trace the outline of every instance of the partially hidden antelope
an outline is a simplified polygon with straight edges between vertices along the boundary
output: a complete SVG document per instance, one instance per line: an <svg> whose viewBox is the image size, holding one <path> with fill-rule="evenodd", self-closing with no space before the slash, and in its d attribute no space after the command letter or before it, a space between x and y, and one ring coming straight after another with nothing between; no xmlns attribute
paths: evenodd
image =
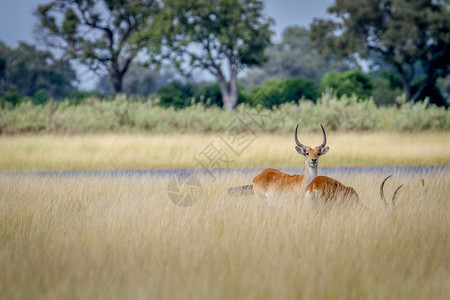
<svg viewBox="0 0 450 300"><path fill-rule="evenodd" d="M380 186L380 197L385 207L388 208L389 206L388 202L386 200L384 193L384 186L387 180L391 178L394 175L390 175L386 177L385 177ZM396 198L398 191L403 187L403 183L402 185L398 186L394 192L392 197L391 200L391 205L392 209L396 209ZM421 178L422 186L425 186L424 179L422 179Z"/></svg>
<svg viewBox="0 0 450 300"><path fill-rule="evenodd" d="M317 176L309 183L305 189L305 195L307 199L329 201L333 201L340 200L357 202L359 201L359 197L356 191L351 187L346 186L337 180L330 177L324 176Z"/></svg>
<svg viewBox="0 0 450 300"><path fill-rule="evenodd" d="M351 187L347 187L338 181L332 178L323 176L318 176L311 181L311 183L305 188L305 196L308 198L318 198L324 200L338 199L343 200L353 200L353 202L359 202L359 197L355 190ZM391 205L388 204L384 192L384 188L385 184L388 179L392 178L393 175L390 175L384 178L380 186L380 197L382 202L387 209L390 206L394 211L396 208L396 198L399 191L403 186L403 184L398 186L395 190L391 198ZM422 186L425 186L424 179L421 178Z"/></svg>
<svg viewBox="0 0 450 300"><path fill-rule="evenodd" d="M341 195L339 196L354 198L358 201L358 196L353 189L345 186L338 181L329 177L321 176L317 176L318 172L318 165L319 157L326 154L330 148L326 146L327 140L325 129L321 126L323 137L323 141L321 145L313 148L305 145L300 142L298 138L298 129L299 125L297 125L294 136L296 145L295 148L297 152L305 157L305 170L303 175L291 175L272 168L266 169L254 178L252 185L229 188L229 194L234 195L240 195L253 194L259 198L265 199L271 202L276 195L285 192L299 193L301 196L306 190L308 195L320 196L323 198L330 199L334 196Z"/></svg>

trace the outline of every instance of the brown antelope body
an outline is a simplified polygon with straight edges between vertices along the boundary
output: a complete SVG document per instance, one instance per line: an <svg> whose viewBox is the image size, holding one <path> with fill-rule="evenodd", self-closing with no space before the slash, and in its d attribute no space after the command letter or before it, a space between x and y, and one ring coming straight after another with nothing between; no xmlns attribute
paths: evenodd
<svg viewBox="0 0 450 300"><path fill-rule="evenodd" d="M305 157L305 172L301 175L292 175L270 168L265 170L253 179L253 191L256 196L270 201L277 194L285 192L295 192L301 195L305 186L311 182L317 175L319 157L326 154L330 148L326 146L326 133L322 125L323 141L321 145L313 148L302 144L298 139L298 129L299 125L297 125L294 136L296 144L295 148L297 152Z"/></svg>
<svg viewBox="0 0 450 300"><path fill-rule="evenodd" d="M324 197L328 200L339 197L343 199L351 198L358 201L358 196L353 188L344 186L343 184L333 178L322 176L317 176L318 170L318 161L320 156L324 155L329 151L329 147L326 146L327 140L325 131L322 125L323 141L321 145L313 148L302 144L298 139L298 129L299 125L297 125L294 136L296 144L295 148L297 152L305 157L305 172L301 175L291 175L272 168L267 169L262 172L253 179L253 185L249 185L240 187L234 187L229 189L230 195L238 195L253 194L260 198L265 199L270 202L276 195L285 192L297 194L301 197L304 193L308 196L320 197Z"/></svg>
<svg viewBox="0 0 450 300"><path fill-rule="evenodd" d="M252 185L233 187L228 190L229 194L235 196L248 195L253 194L259 198L263 198L270 202L276 194L286 192L297 193L301 196L302 195L311 200L320 199L324 201L333 201L340 200L355 203L359 201L359 197L356 191L352 187L346 186L337 180L326 176L317 176L318 166L318 160L321 155L325 155L330 149L326 145L326 132L321 124L323 135L323 141L321 145L314 148L306 146L299 142L298 137L298 124L295 131L296 151L305 157L305 173L301 175L291 175L272 168L266 169L254 178ZM384 196L383 188L385 183L392 175L385 178L380 187L380 195L383 202L387 207L387 202ZM395 190L392 199L392 204L395 208L395 198L402 185Z"/></svg>
<svg viewBox="0 0 450 300"><path fill-rule="evenodd" d="M320 199L324 201L332 201L341 200L357 202L359 201L359 197L355 190L351 187L346 186L337 180L329 177L323 176L316 176L305 189L305 196L310 199Z"/></svg>

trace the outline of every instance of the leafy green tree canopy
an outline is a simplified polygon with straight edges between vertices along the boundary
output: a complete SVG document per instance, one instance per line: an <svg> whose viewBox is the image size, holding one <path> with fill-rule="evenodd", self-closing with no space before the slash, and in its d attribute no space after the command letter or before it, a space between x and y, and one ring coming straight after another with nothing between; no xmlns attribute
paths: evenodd
<svg viewBox="0 0 450 300"><path fill-rule="evenodd" d="M321 88L323 92L328 88L332 89L338 97L344 96L342 95L350 96L354 95L360 99L368 99L372 94L373 84L370 76L364 73L359 69L354 69L341 73L333 71L326 74L323 78L321 84Z"/></svg>
<svg viewBox="0 0 450 300"><path fill-rule="evenodd" d="M44 5L39 5L36 13L40 20L41 36L49 47L62 49L65 55L78 60L83 64L95 71L106 70L116 93L122 91L123 78L131 64L143 47L140 43L132 42L134 35L141 30L145 24L150 24L153 17L160 11L159 0L103 0L99 1L89 0L56 0Z"/></svg>
<svg viewBox="0 0 450 300"><path fill-rule="evenodd" d="M328 72L333 70L338 71L345 71L355 65L349 61L338 61L332 57L326 60L321 56L315 48L311 47L310 39L309 37L310 33L308 29L297 26L289 26L284 29L281 41L269 47L267 51L268 60L261 67L250 70L245 76L246 85L250 88L272 78L300 77L309 78L318 84L323 76Z"/></svg>
<svg viewBox="0 0 450 300"><path fill-rule="evenodd" d="M355 55L367 60L373 54L380 56L383 60L392 65L401 78L403 89L407 99L415 101L424 97L424 91L435 84L437 79L445 76L449 73L450 53L450 10L447 0L420 0L416 1L402 0L336 0L335 4L327 10L334 16L333 20L316 19L311 26L312 33L311 38L314 45L321 53L327 56L332 54L344 57Z"/></svg>
<svg viewBox="0 0 450 300"><path fill-rule="evenodd" d="M225 108L230 110L235 108L238 102L238 94L237 77L239 72L246 67L260 64L266 60L264 50L270 43L272 20L263 14L264 3L259 0L191 0L187 1L167 0L163 2L164 8L163 19L165 24L162 29L165 45L169 50L166 57L180 70L198 68L207 71L215 77L220 87Z"/></svg>
<svg viewBox="0 0 450 300"><path fill-rule="evenodd" d="M262 105L270 108L288 102L293 102L298 103L301 98L304 98L310 100L315 101L319 95L318 89L314 82L311 80L303 78L287 78L283 79L273 79L266 81L264 85L254 87L251 92L252 100L252 105Z"/></svg>
<svg viewBox="0 0 450 300"><path fill-rule="evenodd" d="M183 83L179 81L173 81L162 87L158 89L156 93L160 100L160 105L164 107L168 107L183 108L190 106L195 101L194 97L195 87L191 84L187 83Z"/></svg>
<svg viewBox="0 0 450 300"><path fill-rule="evenodd" d="M0 42L0 62L2 62L0 68L0 93L8 93L17 92L23 96L34 97L37 92L40 91L41 97L45 93L52 97L57 99L67 97L75 89L76 81L76 73L67 60L56 59L49 51L38 50L35 46L24 43L20 43L16 49L12 49Z"/></svg>

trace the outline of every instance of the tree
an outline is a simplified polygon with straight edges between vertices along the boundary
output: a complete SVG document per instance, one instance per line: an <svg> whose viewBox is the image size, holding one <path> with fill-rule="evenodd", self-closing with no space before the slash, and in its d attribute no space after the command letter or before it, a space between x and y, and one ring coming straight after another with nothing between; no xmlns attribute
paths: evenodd
<svg viewBox="0 0 450 300"><path fill-rule="evenodd" d="M399 102L402 91L402 84L401 80L399 76L388 69L378 72L372 72L372 78L373 84L372 95L374 102L378 105L393 105L395 104L400 105L401 101Z"/></svg>
<svg viewBox="0 0 450 300"><path fill-rule="evenodd" d="M287 102L293 102L298 103L301 98L304 98L315 102L319 95L318 89L314 82L311 80L303 78L285 78L283 79L272 79L265 82L264 85L254 87L251 92L252 100L254 105L262 105L271 108ZM269 99L270 101L263 101Z"/></svg>
<svg viewBox="0 0 450 300"><path fill-rule="evenodd" d="M267 51L268 60L259 68L254 68L245 74L245 79L247 88L252 88L253 86L261 84L268 79L275 78L298 77L309 78L318 84L323 76L330 71L345 71L356 65L348 61L341 62L332 58L325 60L318 52L315 48L311 47L309 37L310 33L309 30L298 26L288 26L283 31L281 41L269 47Z"/></svg>
<svg viewBox="0 0 450 300"><path fill-rule="evenodd" d="M196 84L194 96L196 103L201 103L206 106L210 106L215 105L221 107L225 106L224 105L221 92L220 87L216 82L200 82ZM238 104L243 103L249 104L253 104L251 100L250 94L246 92L244 87L240 84L238 84Z"/></svg>
<svg viewBox="0 0 450 300"><path fill-rule="evenodd" d="M175 76L175 71L167 67L154 68L138 63L133 63L124 77L122 91L127 94L135 94L143 96L147 96L157 91L161 87L174 80ZM114 89L108 80L107 76L103 74L99 79L96 85L96 90L105 95L110 95L114 93Z"/></svg>
<svg viewBox="0 0 450 300"><path fill-rule="evenodd" d="M188 66L192 69L197 68L207 71L215 77L220 87L225 108L231 110L235 108L238 102L238 88L237 81L239 72L246 67L259 65L267 59L263 51L270 43L272 20L263 15L263 2L259 0L191 0L187 1L165 0L163 18L165 26L163 28L163 41L168 50L167 56L181 72Z"/></svg>
<svg viewBox="0 0 450 300"><path fill-rule="evenodd" d="M372 80L370 76L364 73L359 69L354 69L341 73L333 71L326 74L323 78L321 84L321 88L323 91L327 88L333 89L338 97L345 95L350 96L354 95L360 99L368 99L372 94L373 85Z"/></svg>
<svg viewBox="0 0 450 300"><path fill-rule="evenodd" d="M447 104L450 105L450 76L446 76L448 77L438 79L437 84L444 98L447 99Z"/></svg>
<svg viewBox="0 0 450 300"><path fill-rule="evenodd" d="M341 57L347 57L355 55L362 59L368 59L372 55L377 55L392 66L400 76L406 99L416 101L425 97L425 92L435 85L437 79L445 76L449 73L450 53L450 11L446 0L420 0L416 1L400 0L337 0L334 6L330 7L328 11L335 16L334 20L316 19L311 26L312 36L312 42L323 55L337 54Z"/></svg>
<svg viewBox="0 0 450 300"><path fill-rule="evenodd" d="M88 0L56 0L38 7L37 14L40 20L40 33L47 45L51 47L62 49L68 57L79 60L83 64L95 71L106 70L116 94L122 91L123 79L131 64L143 47L140 43L132 42L135 34L140 31L145 23L149 26L154 16L159 12L160 8L157 0L104 0L100 1Z"/></svg>
<svg viewBox="0 0 450 300"><path fill-rule="evenodd" d="M35 46L24 43L20 43L16 49L12 49L0 42L0 67L0 93L5 93L18 92L23 96L34 97L39 90L42 98L44 92L54 98L63 98L69 96L71 92L75 89L76 81L76 74L68 61L55 58L50 51L37 50Z"/></svg>
<svg viewBox="0 0 450 300"><path fill-rule="evenodd" d="M164 107L168 107L183 108L190 106L195 101L194 96L195 90L195 86L189 83L183 83L179 81L174 81L158 89L156 93L160 100L160 105Z"/></svg>

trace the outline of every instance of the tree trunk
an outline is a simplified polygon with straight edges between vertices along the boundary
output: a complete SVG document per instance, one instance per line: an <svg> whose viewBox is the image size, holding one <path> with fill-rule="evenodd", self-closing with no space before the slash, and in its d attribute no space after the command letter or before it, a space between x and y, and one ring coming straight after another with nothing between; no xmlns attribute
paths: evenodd
<svg viewBox="0 0 450 300"><path fill-rule="evenodd" d="M237 105L238 96L237 93L231 94L233 93L223 94L222 92L223 103L224 101L224 107L226 110L230 110L230 111L235 109Z"/></svg>
<svg viewBox="0 0 450 300"><path fill-rule="evenodd" d="M117 57L112 63L112 67L109 73L113 84L114 92L115 96L116 95L122 92L123 84L123 80L127 71L133 60L133 56L129 56L125 61L121 67Z"/></svg>
<svg viewBox="0 0 450 300"><path fill-rule="evenodd" d="M405 94L405 101L407 102L411 100L412 90L411 86L409 82L403 82L403 90Z"/></svg>
<svg viewBox="0 0 450 300"><path fill-rule="evenodd" d="M403 92L405 93L405 101L407 102L411 100L412 92L412 88L410 82L405 74L402 69L400 69L397 65L403 88Z"/></svg>
<svg viewBox="0 0 450 300"><path fill-rule="evenodd" d="M415 93L411 97L411 98L413 102L417 102L420 98L422 94L422 93L427 86L428 83L426 82L422 82L418 87Z"/></svg>
<svg viewBox="0 0 450 300"><path fill-rule="evenodd" d="M412 96L412 89L411 82L414 76L413 77L414 72L412 67L410 64L410 72L408 73L402 65L401 63L395 63L395 65L402 81L403 91L405 94L405 101L407 102L411 100Z"/></svg>
<svg viewBox="0 0 450 300"><path fill-rule="evenodd" d="M414 95L412 95L412 99L414 102L418 101L421 97L423 93L426 89L435 85L437 78L438 77L434 77L434 69L430 68L426 78L418 85Z"/></svg>
<svg viewBox="0 0 450 300"><path fill-rule="evenodd" d="M235 109L237 105L238 99L238 93L237 84L236 80L231 80L229 84L224 81L226 80L222 79L219 79L219 86L221 91L223 102L223 108L230 111Z"/></svg>
<svg viewBox="0 0 450 300"><path fill-rule="evenodd" d="M114 91L114 95L116 95L122 92L122 90L123 76L122 76L119 74L114 74L111 79L112 81Z"/></svg>

